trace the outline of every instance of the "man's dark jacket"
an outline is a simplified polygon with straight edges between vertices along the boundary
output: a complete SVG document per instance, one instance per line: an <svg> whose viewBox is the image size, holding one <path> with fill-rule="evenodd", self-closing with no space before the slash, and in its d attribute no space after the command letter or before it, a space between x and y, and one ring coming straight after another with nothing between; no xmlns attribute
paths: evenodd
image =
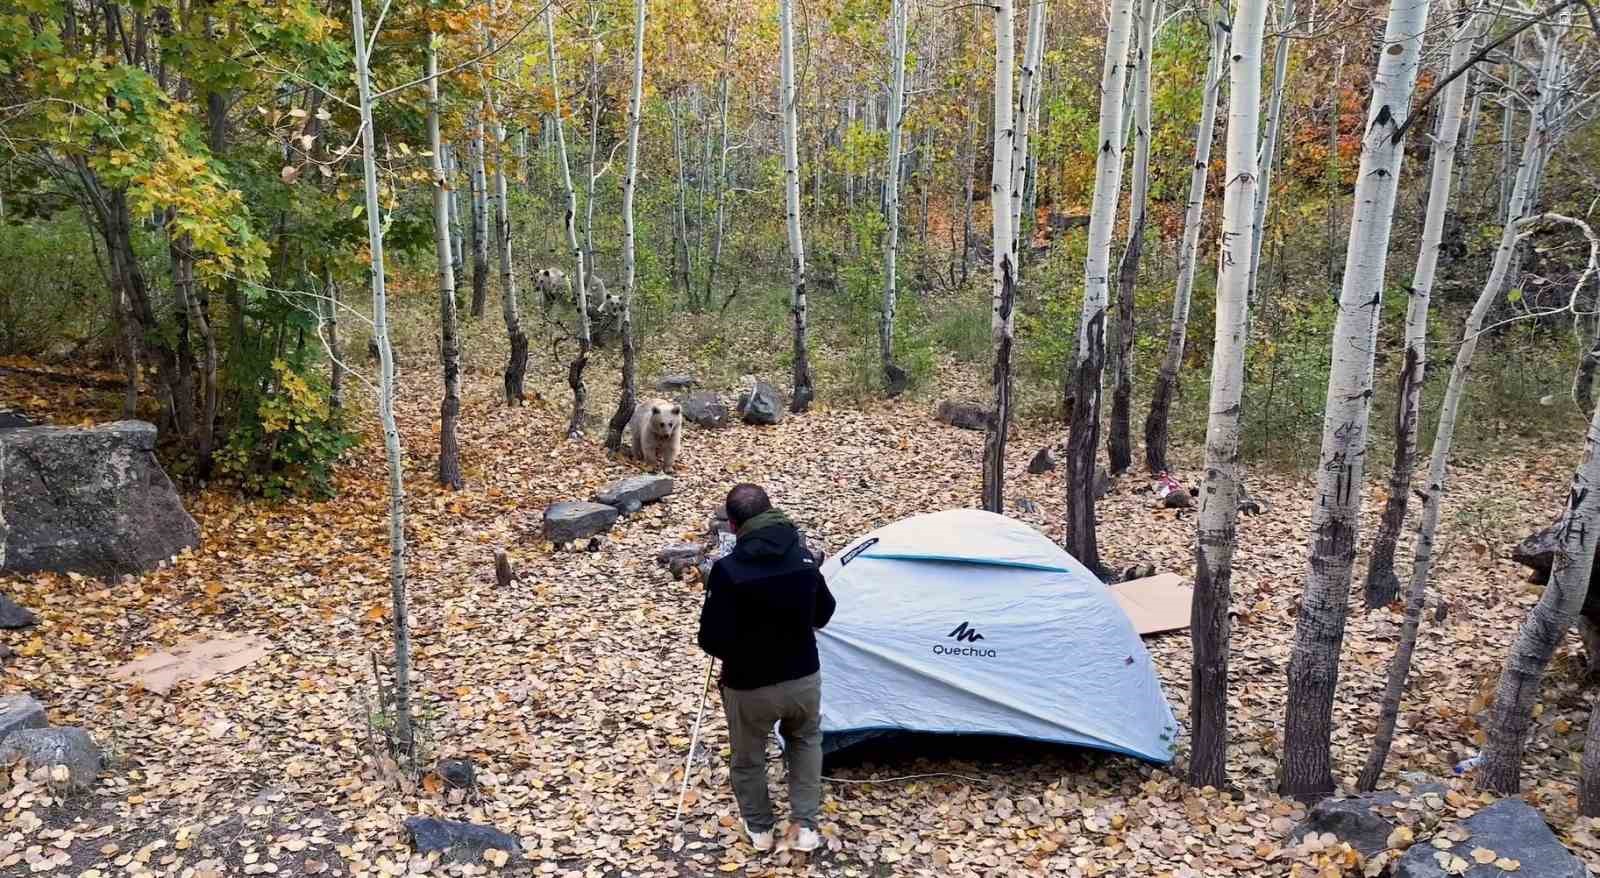
<svg viewBox="0 0 1600 878"><path fill-rule="evenodd" d="M698 641L702 649L723 661L722 684L730 689L747 690L798 679L817 672L820 667L814 631L830 620L836 605L814 558L803 544L794 525L780 513L770 511L755 517L741 528L735 549L712 567L701 617Z"/></svg>

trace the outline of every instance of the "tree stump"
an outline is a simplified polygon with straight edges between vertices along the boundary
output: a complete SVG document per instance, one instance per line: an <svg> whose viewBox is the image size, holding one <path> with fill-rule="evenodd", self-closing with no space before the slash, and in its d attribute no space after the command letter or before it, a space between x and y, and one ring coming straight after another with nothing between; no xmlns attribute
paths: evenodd
<svg viewBox="0 0 1600 878"><path fill-rule="evenodd" d="M500 588L507 588L517 577L513 570L505 549L494 549L495 572L497 583Z"/></svg>

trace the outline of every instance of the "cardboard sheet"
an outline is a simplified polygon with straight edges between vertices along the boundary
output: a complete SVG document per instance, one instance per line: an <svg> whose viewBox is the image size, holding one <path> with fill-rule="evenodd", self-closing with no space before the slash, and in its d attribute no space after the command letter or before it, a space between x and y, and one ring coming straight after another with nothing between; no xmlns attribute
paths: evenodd
<svg viewBox="0 0 1600 878"><path fill-rule="evenodd" d="M1191 620L1192 586L1175 573L1165 573L1115 584L1109 587L1113 596L1122 607L1141 636L1177 630L1189 627Z"/></svg>
<svg viewBox="0 0 1600 878"><path fill-rule="evenodd" d="M184 682L201 683L244 667L267 655L270 646L265 639L252 635L232 638L196 639L183 642L166 651L161 651L118 667L111 674L112 678L127 680L157 694L166 695L178 684Z"/></svg>

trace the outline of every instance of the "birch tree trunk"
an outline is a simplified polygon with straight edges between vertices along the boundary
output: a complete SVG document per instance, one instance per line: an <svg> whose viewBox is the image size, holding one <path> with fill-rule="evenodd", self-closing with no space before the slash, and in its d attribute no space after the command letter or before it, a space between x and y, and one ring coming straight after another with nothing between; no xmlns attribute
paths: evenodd
<svg viewBox="0 0 1600 878"><path fill-rule="evenodd" d="M1020 95L1018 99L1018 108L1014 111L1013 122L1016 132L1012 139L1010 172L1011 234L1010 246L1013 272L1020 265L1022 252L1024 192L1029 144L1029 126L1037 88L1037 78L1043 50L1044 14L1048 3L1042 2L1030 3L1028 30L1020 76Z"/></svg>
<svg viewBox="0 0 1600 878"><path fill-rule="evenodd" d="M713 288L722 252L725 222L725 191L727 184L728 130L729 95L731 76L725 72L721 78L719 90L719 108L720 130L718 160L714 190L715 200L715 226L710 253L707 262L707 272L704 299L708 306L713 300Z"/></svg>
<svg viewBox="0 0 1600 878"><path fill-rule="evenodd" d="M1127 242L1119 268L1116 290L1118 308L1115 354L1113 360L1113 390L1108 439L1108 463L1111 474L1125 474L1132 465L1131 427L1132 375L1132 354L1137 332L1135 321L1135 297L1147 218L1150 150L1152 50L1155 21L1159 15L1156 0L1139 0L1137 18L1138 40L1136 48L1133 92L1134 124L1134 154Z"/></svg>
<svg viewBox="0 0 1600 878"><path fill-rule="evenodd" d="M1332 715L1354 558L1357 542L1379 315L1398 179L1404 155L1403 142L1394 136L1410 106L1429 9L1429 0L1392 0L1369 106L1339 306L1334 329L1316 499L1313 507L1309 562L1289 665L1282 792L1304 800L1317 800L1332 791L1331 754Z"/></svg>
<svg viewBox="0 0 1600 878"><path fill-rule="evenodd" d="M634 414L637 378L636 356L631 311L636 279L635 232L633 207L637 180L638 144L641 118L644 69L644 45L647 11L646 0L634 0L634 35L632 65L632 83L629 102L626 166L622 187L623 259L621 334L622 338L622 370L617 408L609 422L606 443L607 448L615 453L621 446L622 434Z"/></svg>
<svg viewBox="0 0 1600 878"><path fill-rule="evenodd" d="M1524 224L1521 220L1505 225L1490 272L1467 319L1441 406L1432 449L1428 478L1413 555L1406 610L1400 640L1390 666L1373 747L1358 783L1362 790L1374 789L1387 759L1409 671L1431 571L1433 546L1445 492L1447 466L1469 372L1486 315L1499 299ZM1531 126L1511 194L1519 214L1524 211L1533 153L1543 148L1538 126ZM1438 164L1432 181L1436 192ZM1453 106L1459 108L1460 95L1455 96ZM1449 114L1452 104L1446 104L1445 113Z"/></svg>
<svg viewBox="0 0 1600 878"><path fill-rule="evenodd" d="M691 269L688 241L686 191L685 149L683 128L681 118L683 112L678 99L670 97L667 102L671 120L674 154L676 165L676 198L674 208L674 262L677 269L676 282L682 288L687 304L692 310L697 308L694 290L691 286Z"/></svg>
<svg viewBox="0 0 1600 878"><path fill-rule="evenodd" d="M801 227L798 146L798 125L795 84L793 32L793 0L779 0L781 101L782 111L787 230L791 258L791 307L793 327L793 393L790 410L796 414L807 411L814 395L807 343L808 314L804 249Z"/></svg>
<svg viewBox="0 0 1600 878"><path fill-rule="evenodd" d="M1105 324L1109 282L1111 242L1119 200L1122 171L1121 143L1124 125L1123 112L1129 42L1133 31L1133 0L1112 0L1102 74L1095 186L1088 235L1084 293L1073 372L1068 381L1074 399L1066 466L1067 498L1066 549L1097 575L1103 571L1098 551L1094 505L1094 476L1099 439L1102 383L1105 357Z"/></svg>
<svg viewBox="0 0 1600 878"><path fill-rule="evenodd" d="M1193 744L1189 779L1192 786L1224 788L1227 782L1228 684L1232 561L1236 545L1236 528L1240 499L1239 446L1249 301L1249 254L1252 244L1257 164L1263 37L1267 0L1241 0L1234 23L1230 70L1230 110L1227 130L1225 182L1204 480L1201 487L1195 546L1196 571L1191 631L1194 655L1190 698Z"/></svg>
<svg viewBox="0 0 1600 878"><path fill-rule="evenodd" d="M345 371L338 328L339 324L338 309L341 307L337 283L333 280L332 270L326 270L324 285L327 299L327 313L323 323L327 332L326 341L330 360L329 403L332 408L340 410L343 406L343 383Z"/></svg>
<svg viewBox="0 0 1600 878"><path fill-rule="evenodd" d="M457 144L451 143L444 146L444 174L449 186L448 195L448 207L452 264L452 271L455 278L464 278L464 247L465 239L462 221L462 213L457 180L460 168ZM457 303L458 311L461 305L459 298ZM460 291L458 283L458 296Z"/></svg>
<svg viewBox="0 0 1600 878"><path fill-rule="evenodd" d="M1010 421L1015 278L1011 244L1013 239L1011 198L1015 103L1011 92L1014 62L1014 10L1012 0L997 0L994 6L995 62L994 112L991 187L992 242L992 286L991 329L994 351L991 384L994 405L989 414L983 456L983 508L996 514L1004 511L1004 461Z"/></svg>
<svg viewBox="0 0 1600 878"><path fill-rule="evenodd" d="M482 317L486 309L490 271L489 262L489 218L487 184L485 161L484 105L480 104L473 121L473 134L470 155L472 166L470 170L471 210L473 227L472 240L473 259L471 316Z"/></svg>
<svg viewBox="0 0 1600 878"><path fill-rule="evenodd" d="M909 0L892 0L891 15L891 81L889 90L888 125L888 146L886 168L886 216L887 224L884 255L884 290L879 329L880 355L886 396L896 397L906 389L907 373L894 363L893 348L897 293L897 269L896 264L900 219L900 164L902 123L905 110L905 64L907 48L906 5Z"/></svg>
<svg viewBox="0 0 1600 878"><path fill-rule="evenodd" d="M1253 310L1259 306L1258 287L1259 267L1278 139L1282 123L1284 95L1286 84L1288 58L1296 19L1296 0L1284 0L1281 18L1278 23L1280 31L1274 49L1274 76L1259 167L1260 184L1257 188L1253 217L1253 242L1249 258L1249 293Z"/></svg>
<svg viewBox="0 0 1600 878"><path fill-rule="evenodd" d="M1364 593L1366 606L1371 609L1383 606L1398 598L1399 584L1393 565L1398 538L1405 520L1417 450L1422 391L1426 368L1426 345L1430 302L1449 204L1467 81L1463 75L1449 84L1442 96L1440 125L1432 150L1432 168L1423 235L1409 293L1405 335L1405 356L1399 378L1395 430L1395 455L1383 517L1370 554ZM1452 40L1447 69L1454 71L1467 61L1476 37L1476 25L1469 20L1461 22ZM1471 18L1470 10L1464 10L1467 19Z"/></svg>
<svg viewBox="0 0 1600 878"><path fill-rule="evenodd" d="M379 354L378 416L383 430L388 470L392 604L394 633L393 690L396 738L400 752L394 755L407 770L415 770L415 752L410 705L410 637L406 578L405 505L401 444L393 407L396 387L393 352L388 331L382 229L376 173L376 155L372 113L373 108L362 0L351 0L361 131L366 220L371 261L373 333Z"/></svg>
<svg viewBox="0 0 1600 878"><path fill-rule="evenodd" d="M1220 101L1223 64L1229 46L1229 30L1225 22L1217 20L1213 11L1206 20L1210 38L1208 63L1183 230L1178 256L1178 274L1165 353L1158 374L1144 428L1146 466L1153 475L1168 470L1167 452L1171 405L1177 389L1179 372L1183 360L1198 248L1217 110Z"/></svg>
<svg viewBox="0 0 1600 878"><path fill-rule="evenodd" d="M452 254L449 205L451 186L445 170L443 145L440 134L440 104L438 83L437 38L431 31L426 34L426 70L428 93L428 114L427 121L433 179L432 203L439 286L441 361L444 390L440 410L440 449L437 474L440 484L459 490L463 485L457 429L461 407L460 349L457 320L454 262Z"/></svg>
<svg viewBox="0 0 1600 878"><path fill-rule="evenodd" d="M584 238L582 251L591 275L593 274L594 259L593 226L596 188L598 180L596 172L601 99L601 92L598 57L600 49L592 45L589 50L590 66L589 100L590 106L590 147L587 168L587 182L585 196ZM591 6L590 37L597 40L599 31L598 8Z"/></svg>
<svg viewBox="0 0 1600 878"><path fill-rule="evenodd" d="M529 340L521 325L513 262L506 165L508 158L506 129L503 119L494 105L491 91L489 106L495 113L496 149L494 178L495 194L495 238L500 264L502 312L509 340L509 360L504 375L505 398L508 405L520 405L525 399L524 381L528 358ZM492 35L488 41L489 51L494 51L494 41Z"/></svg>
<svg viewBox="0 0 1600 878"><path fill-rule="evenodd" d="M587 292L588 278L586 274L585 255L577 234L576 223L577 199L572 180L565 141L559 93L560 87L558 70L552 5L546 5L544 12L546 27L553 110L552 114L559 164L566 201L564 223L568 246L574 261L574 286L577 312L579 352L568 366L568 382L573 394L573 404L567 432L570 439L577 439L581 434L583 417L586 401L586 389L583 376L591 346Z"/></svg>

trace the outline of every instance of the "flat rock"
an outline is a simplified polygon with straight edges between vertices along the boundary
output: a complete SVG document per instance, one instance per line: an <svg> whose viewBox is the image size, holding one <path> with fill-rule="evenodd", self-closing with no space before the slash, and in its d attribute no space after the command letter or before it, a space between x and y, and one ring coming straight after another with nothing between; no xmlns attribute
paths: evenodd
<svg viewBox="0 0 1600 878"><path fill-rule="evenodd" d="M27 627L36 623L37 619L34 614L4 595L0 593L0 629L17 629Z"/></svg>
<svg viewBox="0 0 1600 878"><path fill-rule="evenodd" d="M1446 788L1440 783L1422 783L1410 787L1408 792L1390 790L1342 798L1327 798L1316 804L1305 819L1293 831L1292 838L1296 843L1310 833L1330 833L1368 857L1387 849L1389 836L1400 824L1394 817L1396 804L1427 793L1443 793Z"/></svg>
<svg viewBox="0 0 1600 878"><path fill-rule="evenodd" d="M594 502L615 508L623 514L630 514L637 511L644 504L658 501L674 492L674 482L671 477L662 475L638 475L619 480L600 489L593 498Z"/></svg>
<svg viewBox="0 0 1600 878"><path fill-rule="evenodd" d="M726 426L730 417L729 409L719 394L711 391L698 391L677 399L685 420L705 428L716 428Z"/></svg>
<svg viewBox="0 0 1600 878"><path fill-rule="evenodd" d="M27 427L0 431L0 571L12 573L75 572L106 577L149 570L183 550L199 545L200 529L184 509L173 486L154 456L157 433L155 426L144 421L121 421L91 428Z"/></svg>
<svg viewBox="0 0 1600 878"><path fill-rule="evenodd" d="M766 425L775 425L781 422L785 414L781 394L768 382L756 380L752 388L741 393L738 402L738 410L741 417L747 424Z"/></svg>
<svg viewBox="0 0 1600 878"><path fill-rule="evenodd" d="M951 400L944 400L939 403L935 417L941 422L958 428L979 431L987 431L989 420L989 409L981 404Z"/></svg>
<svg viewBox="0 0 1600 878"><path fill-rule="evenodd" d="M21 763L28 770L65 766L68 774L64 785L68 791L78 792L90 788L98 777L103 764L101 751L86 731L76 727L23 728L10 734L0 744L0 770Z"/></svg>
<svg viewBox="0 0 1600 878"><path fill-rule="evenodd" d="M543 521L545 539L555 543L568 543L587 538L609 530L618 518L620 512L616 507L600 503L577 501L565 501L553 504L544 510Z"/></svg>
<svg viewBox="0 0 1600 878"><path fill-rule="evenodd" d="M0 409L0 430L16 429L34 426L34 422L26 416L16 411Z"/></svg>
<svg viewBox="0 0 1600 878"><path fill-rule="evenodd" d="M1541 878L1586 878L1588 872L1584 865L1558 841L1538 811L1518 799L1503 799L1486 807L1461 823L1471 836L1447 850L1450 855L1460 858L1471 867L1464 872L1451 872L1438 861L1438 855L1446 852L1427 844L1418 844L1408 849L1395 866L1393 878L1443 878L1461 874L1469 878L1505 878L1507 874L1534 876ZM1494 851L1498 857L1518 861L1521 868L1509 874L1492 864L1476 864L1471 853L1478 848Z"/></svg>
<svg viewBox="0 0 1600 878"><path fill-rule="evenodd" d="M410 817L404 823L414 851L418 853L440 852L446 860L458 863L482 863L483 852L492 849L502 851L514 858L520 858L520 844L515 837L489 826L427 817Z"/></svg>
<svg viewBox="0 0 1600 878"><path fill-rule="evenodd" d="M26 729L42 729L48 726L44 706L29 694L22 694L0 696L0 743L4 742L11 734Z"/></svg>
<svg viewBox="0 0 1600 878"><path fill-rule="evenodd" d="M686 390L693 387L698 383L692 375L679 373L663 375L656 380L655 385L657 390L666 392Z"/></svg>

